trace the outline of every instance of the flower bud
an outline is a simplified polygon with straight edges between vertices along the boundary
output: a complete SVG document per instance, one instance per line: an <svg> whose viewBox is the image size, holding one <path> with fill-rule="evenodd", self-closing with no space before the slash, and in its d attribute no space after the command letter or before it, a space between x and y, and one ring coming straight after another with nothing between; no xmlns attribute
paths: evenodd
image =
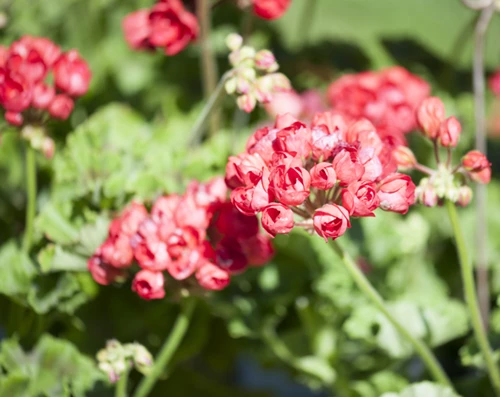
<svg viewBox="0 0 500 397"><path fill-rule="evenodd" d="M322 162L324 163L319 163L312 167L310 171L311 179L311 186L320 189L324 190L328 190L336 185L337 178L335 170L331 163Z"/></svg>
<svg viewBox="0 0 500 397"><path fill-rule="evenodd" d="M62 120L66 120L72 112L74 107L74 103L72 99L66 95L60 94L55 96L53 100L49 106L48 110L51 116Z"/></svg>
<svg viewBox="0 0 500 397"><path fill-rule="evenodd" d="M242 110L248 113L252 112L252 111L255 107L257 102L255 96L251 94L246 94L239 96L237 99L237 106Z"/></svg>
<svg viewBox="0 0 500 397"><path fill-rule="evenodd" d="M467 153L462 159L462 165L467 171L474 172L479 172L485 169L490 167L491 163L488 160L484 154L476 150L472 150Z"/></svg>
<svg viewBox="0 0 500 397"><path fill-rule="evenodd" d="M268 50L261 50L256 53L255 59L255 64L258 69L271 73L277 71L279 67L274 56L272 52Z"/></svg>
<svg viewBox="0 0 500 397"><path fill-rule="evenodd" d="M132 357L137 370L142 373L147 373L150 368L152 367L153 363L153 358L150 352L143 346L141 344L135 343L132 349Z"/></svg>
<svg viewBox="0 0 500 397"><path fill-rule="evenodd" d="M428 207L435 207L437 204L439 199L434 187L433 188L432 184L428 183L421 188L423 189L419 192L420 194L419 201L424 205Z"/></svg>
<svg viewBox="0 0 500 397"><path fill-rule="evenodd" d="M235 51L241 48L241 47L243 43L243 37L236 33L232 33L227 36L226 41L225 41L227 46L231 51Z"/></svg>
<svg viewBox="0 0 500 397"><path fill-rule="evenodd" d="M262 215L262 225L265 230L274 237L277 234L287 234L292 230L294 225L293 214L292 210L288 206L278 203L273 203L264 208Z"/></svg>
<svg viewBox="0 0 500 397"><path fill-rule="evenodd" d="M400 145L395 149L393 150L392 155L398 166L398 170L404 171L413 169L417 163L415 156L411 149L408 147Z"/></svg>
<svg viewBox="0 0 500 397"><path fill-rule="evenodd" d="M249 90L250 92L251 85L249 81L245 78L243 76L239 76L237 77L236 78L236 91L241 94L248 94Z"/></svg>
<svg viewBox="0 0 500 397"><path fill-rule="evenodd" d="M420 128L425 136L431 139L436 139L438 135L439 129L441 124L445 119L445 110L444 105L440 98L434 97L429 97L424 99L420 106L418 107L417 112L417 121Z"/></svg>
<svg viewBox="0 0 500 397"><path fill-rule="evenodd" d="M249 46L244 46L239 49L239 62L237 63L240 63L246 60L252 60L255 58L256 52L254 48Z"/></svg>
<svg viewBox="0 0 500 397"><path fill-rule="evenodd" d="M461 186L458 190L458 198L457 202L460 206L464 207L468 205L472 199L473 195L473 193L472 189L468 186L464 185L465 186Z"/></svg>
<svg viewBox="0 0 500 397"><path fill-rule="evenodd" d="M44 156L48 159L52 159L55 149L55 145L53 139L49 138L50 137L45 137L43 140L42 147L41 149Z"/></svg>
<svg viewBox="0 0 500 397"><path fill-rule="evenodd" d="M344 234L347 229L351 227L349 216L349 212L344 207L334 204L327 204L316 210L313 217L313 224L317 233L327 241L329 237L334 240Z"/></svg>
<svg viewBox="0 0 500 397"><path fill-rule="evenodd" d="M225 89L227 93L227 94L231 95L235 93L236 92L237 84L237 78L235 77L230 77L225 83Z"/></svg>
<svg viewBox="0 0 500 397"><path fill-rule="evenodd" d="M11 112L12 111L7 111L5 114L5 120L10 124L16 126L21 126L23 123L23 117L21 113Z"/></svg>
<svg viewBox="0 0 500 397"><path fill-rule="evenodd" d="M458 143L460 136L462 128L460 122L456 118L452 116L442 122L440 128L439 127L438 140L439 144L444 147L455 147Z"/></svg>

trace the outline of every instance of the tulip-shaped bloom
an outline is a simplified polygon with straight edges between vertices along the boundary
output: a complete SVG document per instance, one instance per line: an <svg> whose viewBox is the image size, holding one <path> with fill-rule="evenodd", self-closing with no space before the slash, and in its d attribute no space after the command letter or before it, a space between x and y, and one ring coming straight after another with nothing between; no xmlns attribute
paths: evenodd
<svg viewBox="0 0 500 397"><path fill-rule="evenodd" d="M403 174L395 173L386 177L379 183L378 190L378 197L380 201L380 207L384 209L403 214L407 213L409 208L414 202L414 196L415 186L409 176Z"/></svg>
<svg viewBox="0 0 500 397"><path fill-rule="evenodd" d="M146 300L158 299L162 299L165 295L164 282L164 275L160 272L155 272L148 270L140 270L135 276L132 285L132 289L142 298Z"/></svg>
<svg viewBox="0 0 500 397"><path fill-rule="evenodd" d="M316 210L313 217L313 224L315 229L319 236L323 237L327 242L329 238L334 240L343 235L347 229L351 227L349 213L344 207L334 204L327 204Z"/></svg>
<svg viewBox="0 0 500 397"><path fill-rule="evenodd" d="M417 113L417 118L418 124L421 130L425 136L431 139L435 139L438 137L439 131L441 124L445 119L445 110L443 102L439 98L435 97L430 97L425 99L419 107Z"/></svg>
<svg viewBox="0 0 500 397"><path fill-rule="evenodd" d="M274 237L277 234L286 234L290 232L293 228L294 224L293 213L289 207L279 203L274 203L265 207L262 212L262 225L265 230Z"/></svg>

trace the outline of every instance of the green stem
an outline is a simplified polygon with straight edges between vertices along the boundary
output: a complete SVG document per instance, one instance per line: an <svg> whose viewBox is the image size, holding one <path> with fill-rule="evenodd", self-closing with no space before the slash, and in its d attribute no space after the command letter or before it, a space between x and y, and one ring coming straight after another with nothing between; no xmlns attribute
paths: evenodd
<svg viewBox="0 0 500 397"><path fill-rule="evenodd" d="M121 376L116 384L115 393L115 397L127 397L127 391L128 379L130 370L128 367Z"/></svg>
<svg viewBox="0 0 500 397"><path fill-rule="evenodd" d="M216 60L210 40L211 22L211 5L209 0L197 0L197 14L200 25L200 34L199 39L201 50L201 59L202 79L204 95L207 100L214 91L215 91L218 79L217 66ZM211 137L220 129L220 112L214 111L211 115L209 122L210 126L209 133Z"/></svg>
<svg viewBox="0 0 500 397"><path fill-rule="evenodd" d="M35 152L28 142L26 149L26 155L25 159L26 165L26 191L27 195L26 218L26 222L22 246L24 251L27 252L31 249L33 238L34 219L36 214L36 197L37 193L36 170Z"/></svg>
<svg viewBox="0 0 500 397"><path fill-rule="evenodd" d="M224 97L225 93L225 84L230 75L229 71L223 75L219 82L217 86L210 97L207 103L198 117L190 133L190 141L191 145L196 145L201 139L205 130L206 126L206 122L211 113L213 112L220 100Z"/></svg>
<svg viewBox="0 0 500 397"><path fill-rule="evenodd" d="M357 285L371 302L384 314L389 321L398 331L414 348L416 352L421 358L436 381L453 389L453 386L434 355L427 345L420 340L411 335L407 329L396 320L388 309L383 299L371 284L355 262L343 248L339 246L336 241L332 241L331 246L337 254L342 260L347 270Z"/></svg>
<svg viewBox="0 0 500 397"><path fill-rule="evenodd" d="M148 396L161 374L164 372L175 352L179 346L187 330L195 307L196 301L192 298L188 298L182 308L177 318L173 328L168 337L165 341L161 349L149 374L143 378L136 391L133 397L144 397Z"/></svg>
<svg viewBox="0 0 500 397"><path fill-rule="evenodd" d="M446 205L454 234L459 258L464 288L465 299L468 308L475 337L481 351L485 359L489 375L497 396L500 396L500 373L493 357L493 354L485 331L480 312L476 288L473 275L473 268L467 250L465 241L461 231L455 204L447 200Z"/></svg>

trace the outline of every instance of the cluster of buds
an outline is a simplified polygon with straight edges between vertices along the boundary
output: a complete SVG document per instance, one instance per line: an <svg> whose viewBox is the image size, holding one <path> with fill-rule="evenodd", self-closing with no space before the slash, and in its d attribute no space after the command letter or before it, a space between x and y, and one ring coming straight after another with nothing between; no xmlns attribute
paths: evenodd
<svg viewBox="0 0 500 397"><path fill-rule="evenodd" d="M301 123L288 113L277 118L274 127L265 127L256 131L249 139L244 153L230 158L226 167L226 184L232 189L231 200L235 207L246 216L262 212L262 227L272 236L289 233L295 225L315 232L326 240L339 238L351 226L350 217L372 217L376 208L405 214L414 200L414 185L409 176L394 172L396 167L384 155L384 145L373 125L366 119L349 122L339 115L329 112L316 114L310 126Z"/></svg>
<svg viewBox="0 0 500 397"><path fill-rule="evenodd" d="M396 66L378 72L370 71L354 74L344 75L330 85L327 95L333 110L341 114L345 117L353 119L366 118L372 122L376 128L379 135L386 144L395 147L406 144L405 134L410 132L417 127L415 112L421 101L430 95L430 85L417 76L412 74L402 67Z"/></svg>
<svg viewBox="0 0 500 397"><path fill-rule="evenodd" d="M199 31L199 26L196 17L185 9L181 0L158 0L154 6L148 9L142 9L129 14L124 19L122 23L125 39L131 48L135 50L152 50L158 47L164 48L166 55L174 55L180 52L191 42L196 39Z"/></svg>
<svg viewBox="0 0 500 397"><path fill-rule="evenodd" d="M437 166L436 171L418 163L412 152L407 148L399 148L400 163L405 165L407 170L414 168L428 175L428 177L423 178L416 190L416 199L421 203L430 207L441 205L444 200L449 200L462 206L466 206L472 199L472 190L467 184L471 181L486 184L491 180L491 165L484 154L475 150L469 152L461 159L461 163L457 165L451 164L451 153L458 143L462 128L459 122L454 116L446 118L444 104L438 97L429 97L424 100L417 110L417 116L418 124L423 135L433 142ZM446 149L446 161L442 161L440 149Z"/></svg>
<svg viewBox="0 0 500 397"><path fill-rule="evenodd" d="M257 51L252 47L243 44L243 38L237 34L231 34L226 38L226 43L231 52L229 56L229 60L232 68L227 74L225 85L226 92L231 95L236 94L238 107L246 112L251 112L258 103L265 104L271 101L275 92L287 91L292 89L288 78L281 73L277 73L279 66L273 54L268 50L263 50Z"/></svg>
<svg viewBox="0 0 500 397"><path fill-rule="evenodd" d="M274 253L269 238L260 232L257 217L241 215L226 199L227 191L223 178L216 178L206 183L191 182L183 196L177 195L161 196L154 203L149 214L144 205L133 202L110 225L108 238L88 261L88 268L96 282L104 285L125 280L134 262L138 264L140 270L134 276L132 288L142 299L162 299L165 295L166 282L179 283L184 280L183 288L195 289L199 286L206 290L220 290L228 285L231 275L243 272L249 265L260 266L268 262Z"/></svg>
<svg viewBox="0 0 500 397"><path fill-rule="evenodd" d="M86 62L81 58L76 50L64 52L49 39L38 37L24 36L20 40L13 42L9 48L0 47L0 105L5 111L5 119L9 124L20 127L24 125L29 126L41 125L48 115L58 119L67 119L73 110L75 97L79 97L87 92L91 78L91 72ZM49 158L53 153L54 144L52 140L44 135L43 130L31 129L22 135L31 142L33 147L42 150Z"/></svg>
<svg viewBox="0 0 500 397"><path fill-rule="evenodd" d="M284 15L291 3L291 0L238 0L238 6L241 8L247 8L252 7L254 13L261 18L268 20L274 20L279 18Z"/></svg>
<svg viewBox="0 0 500 397"><path fill-rule="evenodd" d="M120 376L135 366L135 369L146 375L153 364L153 358L149 351L143 346L137 343L131 343L122 345L118 340L109 340L107 343L105 348L100 350L97 354L98 368L107 375L111 383L115 383L119 380Z"/></svg>

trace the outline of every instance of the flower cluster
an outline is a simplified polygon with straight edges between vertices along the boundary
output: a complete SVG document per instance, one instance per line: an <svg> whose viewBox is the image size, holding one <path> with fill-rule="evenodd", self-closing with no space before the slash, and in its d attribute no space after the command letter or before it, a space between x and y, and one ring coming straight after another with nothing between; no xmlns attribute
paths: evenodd
<svg viewBox="0 0 500 397"><path fill-rule="evenodd" d="M227 287L231 275L244 271L248 265L258 266L267 263L274 253L269 238L259 232L259 225L256 217L242 215L226 200L227 190L223 178L217 178L205 184L192 182L183 196L177 195L162 196L156 200L149 214L144 205L133 202L110 225L108 238L88 261L88 267L94 279L99 283L104 285L125 279L127 270L136 261L141 270L135 274L131 288L143 299L162 299L165 295L166 272L174 280L186 280L194 275L197 282L202 288L210 290L219 290Z"/></svg>
<svg viewBox="0 0 500 397"><path fill-rule="evenodd" d="M295 90L291 89L287 91L277 92L273 95L272 101L265 105L265 109L271 118L274 119L279 115L285 113L289 113L298 119L310 121L315 114L326 110L322 95L318 90L311 89L299 94Z"/></svg>
<svg viewBox="0 0 500 397"><path fill-rule="evenodd" d="M407 145L404 135L417 127L415 115L415 111L424 98L428 97L430 93L430 87L428 83L401 67L392 67L378 72L371 71L355 74L345 75L331 84L328 90L327 96L333 109L348 118L357 119L364 117L372 122L383 141L392 146Z"/></svg>
<svg viewBox="0 0 500 397"><path fill-rule="evenodd" d="M284 15L291 3L291 0L253 0L252 3L254 13L258 16L264 19L270 20L274 20L279 18Z"/></svg>
<svg viewBox="0 0 500 397"><path fill-rule="evenodd" d="M97 354L98 368L107 375L111 383L115 383L119 380L120 376L134 366L138 371L146 375L153 363L153 357L145 347L138 343L130 343L123 345L116 340L109 340L107 343L105 348L100 350Z"/></svg>
<svg viewBox="0 0 500 397"><path fill-rule="evenodd" d="M487 185L491 178L491 165L484 154L475 150L468 152L462 159L460 164L455 166L451 164L451 153L458 143L462 128L460 123L454 116L446 118L444 104L438 97L429 97L424 100L417 110L417 121L422 134L433 143L437 166L435 171L418 163L410 149L406 148L405 153L400 152L408 169L414 168L428 175L428 177L423 178L416 190L416 199L425 205L431 207L441 204L446 199L463 206L467 205L471 201L472 191L468 184L469 180ZM446 149L446 161L442 161L440 149Z"/></svg>
<svg viewBox="0 0 500 397"><path fill-rule="evenodd" d="M76 50L64 52L55 44L47 38L24 36L20 40L13 42L9 48L0 47L0 103L5 112L5 119L10 125L21 126L25 124L40 124L43 120L44 112L55 118L66 120L73 110L74 105L73 98L81 96L87 92L91 78L91 72L87 64L80 56Z"/></svg>
<svg viewBox="0 0 500 397"><path fill-rule="evenodd" d="M384 146L373 125L365 119L349 122L342 116L329 112L317 114L309 127L287 114L278 117L273 128L265 127L256 131L248 140L245 152L229 159L226 169L226 184L233 189L230 200L242 214L251 215L261 212L263 228L273 236L288 233L296 226L316 231L321 237L336 239L350 227L350 218L372 216L376 208L405 214L414 200L414 185L409 176L394 172L394 167L381 156Z"/></svg>
<svg viewBox="0 0 500 397"><path fill-rule="evenodd" d="M196 17L185 9L181 0L158 0L156 4L150 9L142 9L129 14L124 19L122 25L126 41L132 49L139 50L151 50L157 47L164 47L166 55L174 55L180 52L192 41L196 39L199 31L199 26Z"/></svg>
<svg viewBox="0 0 500 397"><path fill-rule="evenodd" d="M276 73L279 67L273 54L268 50L263 50L257 51L252 47L244 45L242 37L236 34L231 34L227 37L226 42L231 52L229 56L229 60L232 68L228 73L225 85L226 92L231 95L236 93L238 107L246 112L251 112L258 103L265 104L271 101L275 92L286 91L290 90L291 86L287 77L280 73Z"/></svg>

